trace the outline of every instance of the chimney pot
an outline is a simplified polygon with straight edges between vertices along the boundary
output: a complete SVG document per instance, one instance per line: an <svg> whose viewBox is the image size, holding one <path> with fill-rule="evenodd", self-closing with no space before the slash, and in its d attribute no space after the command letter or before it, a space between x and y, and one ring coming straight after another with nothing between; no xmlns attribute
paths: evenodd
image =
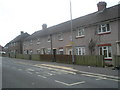
<svg viewBox="0 0 120 90"><path fill-rule="evenodd" d="M21 35L25 32L21 31Z"/></svg>
<svg viewBox="0 0 120 90"><path fill-rule="evenodd" d="M104 10L106 8L107 4L106 2L102 1L97 4L98 10L99 11Z"/></svg>
<svg viewBox="0 0 120 90"><path fill-rule="evenodd" d="M43 24L42 27L43 30L47 28L47 24Z"/></svg>

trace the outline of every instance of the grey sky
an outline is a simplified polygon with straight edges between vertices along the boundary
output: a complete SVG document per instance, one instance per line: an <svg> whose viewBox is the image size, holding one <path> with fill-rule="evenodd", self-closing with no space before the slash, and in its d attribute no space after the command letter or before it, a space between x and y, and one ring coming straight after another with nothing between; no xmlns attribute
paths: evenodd
<svg viewBox="0 0 120 90"><path fill-rule="evenodd" d="M48 27L67 21L70 20L70 11L69 6L70 8L69 0L0 0L0 37L0 45L4 46L6 44L11 40L16 37L16 36L20 34L20 31L29 32L27 33L31 34L36 31L41 30L41 26L44 22L45 23L49 26ZM100 0L71 0L72 4L72 11L73 19L97 11L97 5L96 5ZM119 0L103 0L107 2L107 7L110 7L115 5L118 4Z"/></svg>

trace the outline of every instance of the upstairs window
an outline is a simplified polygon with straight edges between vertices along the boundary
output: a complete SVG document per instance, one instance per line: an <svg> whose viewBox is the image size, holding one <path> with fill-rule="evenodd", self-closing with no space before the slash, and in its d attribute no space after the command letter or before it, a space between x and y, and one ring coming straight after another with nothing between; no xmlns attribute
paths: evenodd
<svg viewBox="0 0 120 90"><path fill-rule="evenodd" d="M40 43L40 39L37 39L37 45L41 44Z"/></svg>
<svg viewBox="0 0 120 90"><path fill-rule="evenodd" d="M30 40L30 44L33 44L33 40Z"/></svg>
<svg viewBox="0 0 120 90"><path fill-rule="evenodd" d="M100 26L99 24L98 34L109 32L110 32L110 28L109 24L101 24Z"/></svg>
<svg viewBox="0 0 120 90"><path fill-rule="evenodd" d="M81 28L77 29L77 36L75 37L81 37L85 36L85 34L84 29L79 29Z"/></svg>
<svg viewBox="0 0 120 90"><path fill-rule="evenodd" d="M63 40L63 33L59 33L58 36L58 40L61 40L59 41Z"/></svg>
<svg viewBox="0 0 120 90"><path fill-rule="evenodd" d="M48 36L48 42L51 42L51 36Z"/></svg>

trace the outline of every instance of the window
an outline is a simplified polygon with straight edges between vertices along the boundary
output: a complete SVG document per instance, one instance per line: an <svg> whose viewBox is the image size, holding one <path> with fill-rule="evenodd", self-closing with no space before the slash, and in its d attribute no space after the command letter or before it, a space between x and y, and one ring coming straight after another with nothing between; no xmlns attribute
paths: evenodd
<svg viewBox="0 0 120 90"><path fill-rule="evenodd" d="M14 47L16 44L17 43L14 43Z"/></svg>
<svg viewBox="0 0 120 90"><path fill-rule="evenodd" d="M85 36L84 29L79 29L81 28L77 29L77 36L75 37L78 37Z"/></svg>
<svg viewBox="0 0 120 90"><path fill-rule="evenodd" d="M40 54L46 54L46 49L44 48L42 48L40 52L42 53Z"/></svg>
<svg viewBox="0 0 120 90"><path fill-rule="evenodd" d="M37 54L40 54L40 49L37 49Z"/></svg>
<svg viewBox="0 0 120 90"><path fill-rule="evenodd" d="M51 54L51 48L48 48L47 50L47 54Z"/></svg>
<svg viewBox="0 0 120 90"><path fill-rule="evenodd" d="M110 28L109 24L103 24L99 25L99 27L98 34L103 33L110 32Z"/></svg>
<svg viewBox="0 0 120 90"><path fill-rule="evenodd" d="M76 55L85 55L85 47L76 47Z"/></svg>
<svg viewBox="0 0 120 90"><path fill-rule="evenodd" d="M59 49L59 54L61 55L65 54L63 52L63 49Z"/></svg>
<svg viewBox="0 0 120 90"><path fill-rule="evenodd" d="M63 38L62 35L63 37L62 33L59 33L58 36L58 40L63 40Z"/></svg>
<svg viewBox="0 0 120 90"><path fill-rule="evenodd" d="M51 42L51 36L48 36L48 42Z"/></svg>
<svg viewBox="0 0 120 90"><path fill-rule="evenodd" d="M107 58L112 58L112 53L111 46L102 46L100 47L99 48L99 55L104 55L106 59Z"/></svg>
<svg viewBox="0 0 120 90"><path fill-rule="evenodd" d="M33 44L33 40L30 40L30 44Z"/></svg>
<svg viewBox="0 0 120 90"><path fill-rule="evenodd" d="M37 39L37 45L41 44L40 43L40 39Z"/></svg>
<svg viewBox="0 0 120 90"><path fill-rule="evenodd" d="M29 49L29 54L32 54L33 52L32 48L30 51Z"/></svg>

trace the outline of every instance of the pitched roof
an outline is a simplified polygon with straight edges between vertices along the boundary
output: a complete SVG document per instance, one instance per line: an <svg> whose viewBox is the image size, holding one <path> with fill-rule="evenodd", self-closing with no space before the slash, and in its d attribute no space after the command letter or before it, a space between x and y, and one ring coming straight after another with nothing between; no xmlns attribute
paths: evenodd
<svg viewBox="0 0 120 90"><path fill-rule="evenodd" d="M120 18L120 16L117 15L119 15L118 12L118 7L120 7L120 4L114 6L113 7L107 8L102 11L98 11L84 16L74 19L73 20L73 29L81 26L85 26L96 23L105 21L110 20L117 18ZM36 38L48 35L57 33L62 32L68 31L72 30L70 28L71 23L70 25L70 21L69 21L62 23L48 28L45 30L40 30L35 32L24 40L36 39Z"/></svg>
<svg viewBox="0 0 120 90"><path fill-rule="evenodd" d="M26 37L31 36L27 33L22 33L24 34L19 35L15 38L5 45L5 47L11 43L18 42L24 40Z"/></svg>
<svg viewBox="0 0 120 90"><path fill-rule="evenodd" d="M0 48L4 47L0 45Z"/></svg>

